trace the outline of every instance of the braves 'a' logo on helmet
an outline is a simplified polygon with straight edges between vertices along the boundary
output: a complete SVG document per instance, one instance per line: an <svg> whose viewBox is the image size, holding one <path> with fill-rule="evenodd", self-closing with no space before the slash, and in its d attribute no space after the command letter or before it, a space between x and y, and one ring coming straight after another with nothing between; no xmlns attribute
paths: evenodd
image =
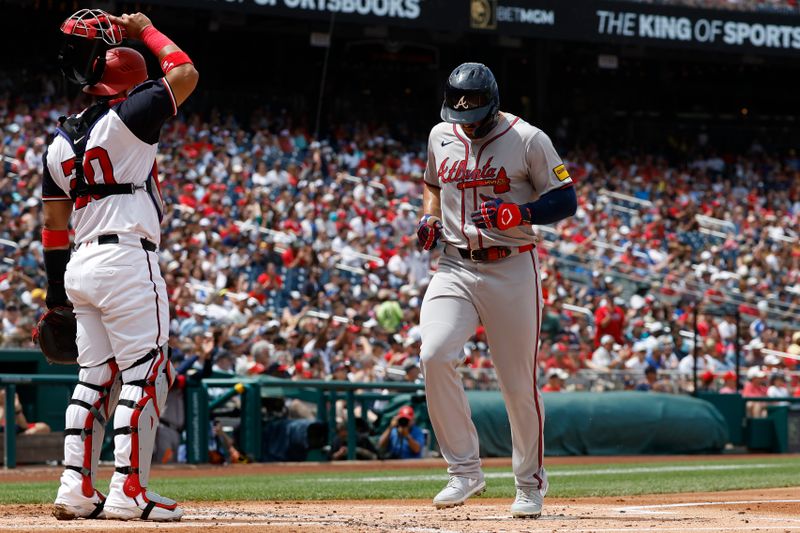
<svg viewBox="0 0 800 533"><path fill-rule="evenodd" d="M454 109L469 109L469 105L466 100L465 96L461 96L457 103L454 105Z"/></svg>

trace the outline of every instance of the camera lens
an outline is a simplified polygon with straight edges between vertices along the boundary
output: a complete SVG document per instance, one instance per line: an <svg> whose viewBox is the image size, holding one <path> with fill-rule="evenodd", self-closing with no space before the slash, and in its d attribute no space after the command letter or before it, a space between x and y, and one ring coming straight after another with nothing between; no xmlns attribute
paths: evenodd
<svg viewBox="0 0 800 533"><path fill-rule="evenodd" d="M398 425L402 427L405 427L409 425L409 419L407 418L399 418L398 421Z"/></svg>

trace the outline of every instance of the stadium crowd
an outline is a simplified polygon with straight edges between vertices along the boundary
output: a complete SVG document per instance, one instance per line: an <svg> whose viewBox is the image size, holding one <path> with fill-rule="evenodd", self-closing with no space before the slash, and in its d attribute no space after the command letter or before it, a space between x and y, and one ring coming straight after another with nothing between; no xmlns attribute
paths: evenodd
<svg viewBox="0 0 800 533"><path fill-rule="evenodd" d="M243 122L230 113L188 114L168 123L161 137L158 165L165 204L161 258L170 297L172 354L182 371L357 381L419 380L419 304L439 254L420 251L414 238L425 160L423 131L414 142L396 140L389 128L359 123L341 124L323 138L314 139L302 122L283 112L257 108ZM683 151L680 164L656 154L602 153L590 146L569 146L558 130L554 138L577 185L580 205L576 216L554 227L539 228L545 305L539 361L543 390L623 388L675 392L691 389L695 364L704 388L735 387L736 353L739 348L742 383L747 394L800 394L795 367L800 350L800 159L793 153L777 156L755 143L746 154ZM55 87L44 77L40 91L16 96L9 87L0 87L0 120L3 162L0 171L2 346L31 346L30 330L44 309L45 284L40 237L42 154L57 120L78 104L56 97ZM495 387L486 337L480 326L465 347L464 379L470 388Z"/></svg>

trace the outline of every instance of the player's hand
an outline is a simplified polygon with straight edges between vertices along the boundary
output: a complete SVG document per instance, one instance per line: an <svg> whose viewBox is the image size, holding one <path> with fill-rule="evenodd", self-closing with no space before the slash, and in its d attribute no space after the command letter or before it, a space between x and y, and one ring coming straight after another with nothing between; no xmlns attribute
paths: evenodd
<svg viewBox="0 0 800 533"><path fill-rule="evenodd" d="M496 228L500 230L505 230L529 222L524 219L519 204L504 202L500 199L481 195L483 201L480 205L478 209L471 214L471 219L474 225L480 229L489 229Z"/></svg>
<svg viewBox="0 0 800 533"><path fill-rule="evenodd" d="M438 217L427 214L420 219L417 231L417 236L420 246L425 250L431 250L436 246L441 235L443 226L441 221Z"/></svg>
<svg viewBox="0 0 800 533"><path fill-rule="evenodd" d="M119 17L110 15L109 20L114 24L121 26L127 33L128 38L133 39L139 39L142 32L146 27L152 25L151 20L145 15L139 12L132 14L124 14Z"/></svg>

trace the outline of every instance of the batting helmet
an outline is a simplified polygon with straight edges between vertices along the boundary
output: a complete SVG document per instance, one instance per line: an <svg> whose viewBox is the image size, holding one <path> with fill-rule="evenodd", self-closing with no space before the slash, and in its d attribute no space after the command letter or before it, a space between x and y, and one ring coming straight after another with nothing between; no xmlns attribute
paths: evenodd
<svg viewBox="0 0 800 533"><path fill-rule="evenodd" d="M464 63L452 71L445 86L444 99L441 109L441 117L445 122L460 124L471 124L475 123L492 124L496 121L499 110L499 93L496 80L490 69L481 63Z"/></svg>
<svg viewBox="0 0 800 533"><path fill-rule="evenodd" d="M116 47L107 51L105 55L105 66L98 82L84 87L82 92L98 96L114 96L147 80L147 69L144 57L136 50L125 47Z"/></svg>

